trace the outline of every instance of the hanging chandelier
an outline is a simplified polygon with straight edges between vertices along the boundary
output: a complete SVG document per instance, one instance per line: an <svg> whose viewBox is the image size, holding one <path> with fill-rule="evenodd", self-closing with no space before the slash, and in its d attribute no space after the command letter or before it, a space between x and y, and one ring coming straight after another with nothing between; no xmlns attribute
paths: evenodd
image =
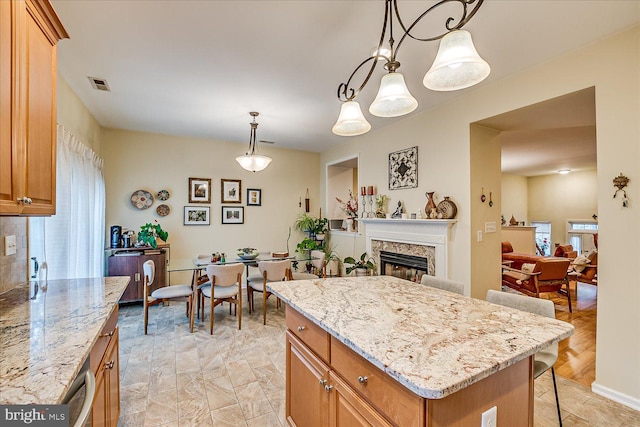
<svg viewBox="0 0 640 427"><path fill-rule="evenodd" d="M484 80L490 74L490 65L478 55L469 32L461 29L475 14L485 0L442 0L430 7L408 26L404 24L399 15L397 0L385 0L385 12L383 25L377 48L363 61L359 64L346 81L338 86L337 96L342 103L339 117L332 129L333 133L342 136L354 136L364 134L370 130L371 126L364 116L359 104L355 99L368 83L379 62L384 62L384 69L388 71L382 78L377 95L369 108L370 113L379 117L398 117L409 113L417 108L418 102L409 92L402 74L397 71L401 64L397 60L397 53L404 40L408 37L418 41L432 41L441 40L438 52L433 64L423 79L424 86L434 91L451 91L470 87ZM418 23L432 11L447 3L460 3L461 13L458 19L449 17L444 24L446 31L432 37L422 38L414 36L411 32ZM371 64L364 80L357 89L352 82L356 73L369 63ZM396 45L393 34L394 16L403 34ZM389 35L386 40L387 30Z"/></svg>
<svg viewBox="0 0 640 427"><path fill-rule="evenodd" d="M247 152L243 155L236 157L236 160L242 168L248 171L255 172L264 170L269 165L272 160L270 157L256 154L256 131L258 124L255 118L260 114L257 112L250 112L249 114L253 117L253 121L250 123L251 129L250 133L249 148Z"/></svg>

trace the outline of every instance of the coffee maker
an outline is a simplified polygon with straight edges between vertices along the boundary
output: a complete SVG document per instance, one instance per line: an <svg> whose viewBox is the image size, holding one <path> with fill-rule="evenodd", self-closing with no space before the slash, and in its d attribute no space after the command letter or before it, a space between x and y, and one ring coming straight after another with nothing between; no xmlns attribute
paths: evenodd
<svg viewBox="0 0 640 427"><path fill-rule="evenodd" d="M113 225L115 226L111 226L111 248L118 248L122 247L122 241L121 243L122 233L122 227L118 225Z"/></svg>

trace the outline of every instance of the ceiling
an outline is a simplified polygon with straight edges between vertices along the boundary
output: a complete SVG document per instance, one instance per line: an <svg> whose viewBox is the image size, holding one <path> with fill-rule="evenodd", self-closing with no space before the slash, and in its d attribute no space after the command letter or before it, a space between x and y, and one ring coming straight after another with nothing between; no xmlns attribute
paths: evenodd
<svg viewBox="0 0 640 427"><path fill-rule="evenodd" d="M336 89L378 43L385 5L382 0L358 1L233 1L125 1L51 0L71 38L60 42L58 53L60 73L102 126L167 134L225 140L248 144L250 111L259 111L257 140L275 141L278 147L320 152L334 145L347 143L350 139L330 133L339 111ZM640 1L569 1L487 0L465 28L472 32L476 48L492 68L492 74L480 85L485 85L634 25L640 22ZM464 92L437 93L422 87L422 78L436 55L438 43L406 40L398 54L409 89L419 102L417 114ZM358 98L374 131L404 118L377 118L365 112L375 95L383 71L379 70ZM400 13L408 23L435 2L399 0ZM514 141L520 136L523 141L542 140L546 131L538 126L532 134L512 128ZM427 36L436 25L442 25L445 15L440 13L417 28L419 36ZM90 84L88 76L106 79L112 92L96 91ZM582 126L575 126L575 135L563 124L564 138L580 138L591 133ZM529 157L540 149L535 149L519 157ZM558 148L561 144L554 143L545 148Z"/></svg>

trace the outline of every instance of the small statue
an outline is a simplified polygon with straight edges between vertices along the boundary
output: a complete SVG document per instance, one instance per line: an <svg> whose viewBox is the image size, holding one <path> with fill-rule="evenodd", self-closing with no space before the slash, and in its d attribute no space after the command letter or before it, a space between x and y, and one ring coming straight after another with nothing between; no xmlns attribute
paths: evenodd
<svg viewBox="0 0 640 427"><path fill-rule="evenodd" d="M398 205L394 213L392 214L392 218L401 218L402 216L402 205L401 201L398 201Z"/></svg>

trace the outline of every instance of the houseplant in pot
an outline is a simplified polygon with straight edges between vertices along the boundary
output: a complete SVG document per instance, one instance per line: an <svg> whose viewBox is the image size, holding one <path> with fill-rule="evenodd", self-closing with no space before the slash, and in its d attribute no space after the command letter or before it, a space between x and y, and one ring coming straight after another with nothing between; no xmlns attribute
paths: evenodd
<svg viewBox="0 0 640 427"><path fill-rule="evenodd" d="M313 230L312 230L316 240L323 241L325 237L325 235L328 230L328 219L326 218L317 218L314 222Z"/></svg>
<svg viewBox="0 0 640 427"><path fill-rule="evenodd" d="M298 243L296 247L296 251L304 257L302 259L307 261L306 264L307 271L310 271L312 267L311 258L311 251L317 249L321 249L321 245L315 240L308 237L303 239L300 243Z"/></svg>
<svg viewBox="0 0 640 427"><path fill-rule="evenodd" d="M158 222L154 219L154 223L148 223L142 226L141 225L141 230L138 234L138 242L145 246L150 246L155 249L157 247L157 243L156 239L159 238L165 242L168 238L168 232L164 231Z"/></svg>
<svg viewBox="0 0 640 427"><path fill-rule="evenodd" d="M346 275L350 274L354 269L356 272L356 276L366 276L370 275L370 272L375 270L376 266L373 258L368 256L366 252L361 255L359 260L357 260L352 257L348 257L344 258L343 263L346 264L352 264L348 267L346 267Z"/></svg>
<svg viewBox="0 0 640 427"><path fill-rule="evenodd" d="M298 215L294 224L295 229L304 233L312 234L316 223L316 218L305 212L303 212Z"/></svg>

